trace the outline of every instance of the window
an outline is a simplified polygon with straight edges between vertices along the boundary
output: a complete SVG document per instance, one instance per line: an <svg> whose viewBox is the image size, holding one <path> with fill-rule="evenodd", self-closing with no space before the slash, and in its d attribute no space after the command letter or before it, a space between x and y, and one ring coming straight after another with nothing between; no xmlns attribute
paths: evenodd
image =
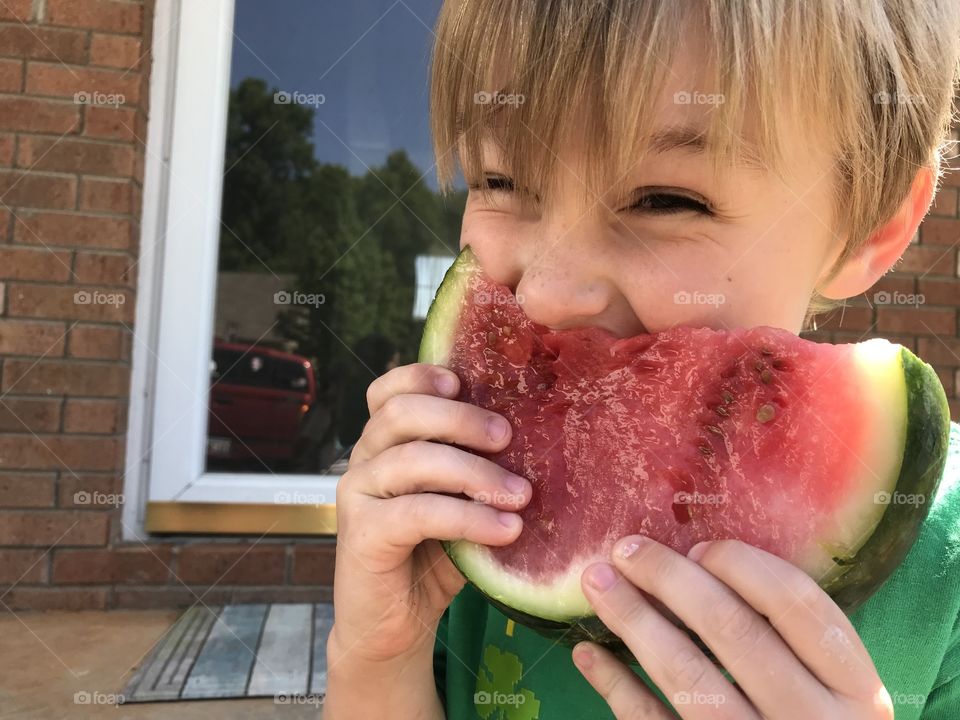
<svg viewBox="0 0 960 720"><path fill-rule="evenodd" d="M330 508L339 476L367 418L365 391L370 381L395 365L415 361L426 308L458 248L464 192L442 198L436 191L427 113L429 52L440 1L366 0L348 3L317 3L310 0L211 0L201 3L161 0L157 8L142 247L127 474L127 496L145 498L126 512L148 511L125 519L128 526L157 531L226 532L271 532L313 532L308 520L287 521L289 505ZM222 519L238 505L261 510L257 522Z"/></svg>

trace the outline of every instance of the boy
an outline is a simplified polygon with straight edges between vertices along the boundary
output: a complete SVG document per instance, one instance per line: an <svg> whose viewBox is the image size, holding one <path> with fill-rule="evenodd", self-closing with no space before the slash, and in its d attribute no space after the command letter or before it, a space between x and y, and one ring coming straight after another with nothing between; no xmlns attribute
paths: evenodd
<svg viewBox="0 0 960 720"><path fill-rule="evenodd" d="M530 319L556 329L594 324L624 337L685 324L725 328L768 324L799 332L817 310L866 291L899 260L930 204L937 184L960 56L960 5L954 0L605 0L450 0L442 8L434 51L431 112L441 182L449 187L457 158L470 188L460 244L470 244L488 276L514 289ZM949 464L920 538L896 574L849 619L809 577L780 559L734 540L699 544L686 557L640 536L622 539L609 560L584 571L583 590L602 620L628 644L640 663L629 668L600 647L584 642L571 651L509 622L470 588L442 552L438 539L507 545L519 535L530 483L461 448L490 452L505 448L511 429L501 416L454 400L459 379L444 368L418 364L395 369L373 382L368 391L369 420L339 487L335 625L329 640L326 718L670 718L754 718L799 719L960 718L960 455L960 428L953 424ZM675 616L697 632L724 665L721 673L672 622ZM672 299L682 291L724 296L720 305L679 304ZM495 498L491 506L457 498L460 494Z"/></svg>

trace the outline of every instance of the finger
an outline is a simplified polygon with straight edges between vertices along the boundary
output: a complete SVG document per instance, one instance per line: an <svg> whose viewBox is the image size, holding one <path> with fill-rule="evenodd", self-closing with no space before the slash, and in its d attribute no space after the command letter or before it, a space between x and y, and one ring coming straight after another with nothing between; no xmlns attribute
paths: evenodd
<svg viewBox="0 0 960 720"><path fill-rule="evenodd" d="M480 544L501 546L513 542L522 531L523 521L517 513L499 510L489 506L462 499L430 493L421 493L374 501L379 505L380 520L369 523L368 535L372 543L391 546L407 550L428 539L455 541L461 539Z"/></svg>
<svg viewBox="0 0 960 720"><path fill-rule="evenodd" d="M452 371L441 366L424 363L415 363L397 367L378 377L368 386L366 395L369 412L371 416L377 412L389 398L396 395L413 393L438 395L445 397L456 397L460 384L458 376Z"/></svg>
<svg viewBox="0 0 960 720"><path fill-rule="evenodd" d="M881 683L872 660L852 624L845 614L811 577L797 567L775 555L736 540L719 540L697 548L704 554L696 561L769 619L773 627L808 669L825 686L850 697L871 698L879 690Z"/></svg>
<svg viewBox="0 0 960 720"><path fill-rule="evenodd" d="M618 570L637 587L650 593L671 609L682 622L702 639L762 714L786 718L806 718L816 716L817 710L834 701L830 691L809 672L793 651L762 614L753 608L751 604L703 567L668 547L643 536L630 536L615 544L612 558Z"/></svg>
<svg viewBox="0 0 960 720"><path fill-rule="evenodd" d="M346 483L354 490L372 496L384 498L426 492L464 494L476 501L503 509L516 511L525 506L532 496L532 486L527 480L508 471L488 459L451 446L423 440L416 440L387 448L374 458Z"/></svg>
<svg viewBox="0 0 960 720"><path fill-rule="evenodd" d="M388 447L419 439L455 443L480 451L495 452L507 446L511 432L510 424L502 415L467 403L423 394L402 394L389 398L367 424L358 445L362 447L362 457L371 458L382 452Z"/></svg>
<svg viewBox="0 0 960 720"><path fill-rule="evenodd" d="M605 648L590 642L582 642L575 647L572 654L574 662L589 683L604 699L617 718L642 718L646 720L673 720L674 716L642 681L639 677Z"/></svg>
<svg viewBox="0 0 960 720"><path fill-rule="evenodd" d="M640 590L607 563L594 563L584 571L582 584L584 592L603 623L624 641L653 681L673 705L684 704L683 719L688 720L713 720L717 717L760 720L759 716L742 694L727 681L713 663L701 652L687 635L661 615L642 596Z"/></svg>

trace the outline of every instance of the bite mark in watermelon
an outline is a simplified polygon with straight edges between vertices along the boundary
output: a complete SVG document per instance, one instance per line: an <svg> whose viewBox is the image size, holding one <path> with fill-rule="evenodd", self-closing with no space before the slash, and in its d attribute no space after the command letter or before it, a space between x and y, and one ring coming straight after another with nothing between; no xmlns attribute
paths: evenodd
<svg viewBox="0 0 960 720"><path fill-rule="evenodd" d="M879 339L844 345L813 343L782 329L763 327L725 331L685 327L623 339L596 327L553 331L528 319L509 289L488 279L467 246L448 271L429 310L419 360L447 366L461 377L460 399L504 414L514 429L508 448L484 457L532 481L533 499L520 513L525 527L515 543L492 548L464 541L444 544L449 556L468 579L509 617L570 644L588 638L622 649L622 644L599 622L581 590L580 574L590 563L608 559L612 545L627 534L644 534L684 554L699 541L735 537L791 561L811 576L849 613L875 592L902 561L915 540L943 470L950 422L945 394L934 371L904 347Z"/></svg>

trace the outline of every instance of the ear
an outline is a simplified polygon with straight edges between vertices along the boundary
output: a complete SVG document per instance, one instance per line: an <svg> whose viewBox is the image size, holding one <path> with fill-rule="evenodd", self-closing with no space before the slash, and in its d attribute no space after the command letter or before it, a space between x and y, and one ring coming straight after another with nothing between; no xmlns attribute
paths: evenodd
<svg viewBox="0 0 960 720"><path fill-rule="evenodd" d="M902 256L916 232L933 199L935 182L933 169L925 167L918 171L908 195L890 220L873 232L858 252L846 260L843 266L818 292L826 298L840 300L864 293L880 279ZM835 258L824 272L826 273L833 266ZM840 255L839 249L835 257Z"/></svg>

